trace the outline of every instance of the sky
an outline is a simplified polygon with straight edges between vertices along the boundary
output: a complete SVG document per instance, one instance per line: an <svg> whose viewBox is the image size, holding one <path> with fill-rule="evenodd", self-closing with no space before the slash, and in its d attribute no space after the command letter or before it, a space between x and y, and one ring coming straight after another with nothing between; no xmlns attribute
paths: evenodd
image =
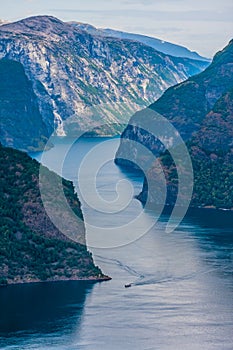
<svg viewBox="0 0 233 350"><path fill-rule="evenodd" d="M14 21L27 17L37 15L52 15L66 21L74 20L80 22L89 23L97 27L117 29L130 32L144 34L182 45L207 57L211 57L226 45L233 36L233 0L116 0L17 0L0 0L0 19Z"/></svg>

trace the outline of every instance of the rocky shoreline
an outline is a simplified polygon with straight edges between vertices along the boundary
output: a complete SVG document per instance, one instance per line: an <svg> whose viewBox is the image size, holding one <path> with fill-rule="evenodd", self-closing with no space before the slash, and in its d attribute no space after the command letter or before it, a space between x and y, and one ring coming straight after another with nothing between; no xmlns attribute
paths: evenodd
<svg viewBox="0 0 233 350"><path fill-rule="evenodd" d="M10 280L8 281L0 282L0 288L14 285L30 284L43 283L47 283L66 282L75 282L73 281L82 282L80 281L86 282L90 282L95 283L100 282L104 282L112 280L112 278L104 275L105 276L99 277L100 276L86 277L68 278L50 279L45 280L33 279L16 280L14 281Z"/></svg>

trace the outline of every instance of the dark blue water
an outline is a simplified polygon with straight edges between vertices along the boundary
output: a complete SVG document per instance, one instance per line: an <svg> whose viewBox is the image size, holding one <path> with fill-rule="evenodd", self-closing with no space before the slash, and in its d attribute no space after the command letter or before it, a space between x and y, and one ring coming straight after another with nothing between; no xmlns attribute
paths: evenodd
<svg viewBox="0 0 233 350"><path fill-rule="evenodd" d="M96 181L97 192L107 202L112 201L113 205L106 205L106 208L120 208L121 203L114 203L117 199L117 183L123 179L129 180L133 188L133 194L139 193L143 181L139 174L123 172L110 161L103 165L101 159L106 157L101 148L100 154L94 155L86 169L84 185L86 189L82 201L87 230L87 240L96 262L104 272L112 277L112 281L94 284L83 282L76 282L12 286L0 290L0 349L31 349L140 350L201 350L233 350L233 219L229 213L210 211L205 213L196 211L187 216L177 230L170 234L164 233L168 216L161 217L158 223L153 226L155 214L151 211L144 212L140 203L132 197L125 209L113 214L107 213L96 204L96 194L92 194L92 187L87 185L91 179L96 158L101 165ZM62 175L77 183L77 173L81 161L91 150L96 148L104 140L89 139L78 142L74 145L65 161ZM59 161L70 140L56 140L54 148L48 152L43 160L50 168L59 171ZM105 141L106 153L114 155L119 139ZM131 288L124 288L125 283L133 283ZM91 206L86 203L85 199L93 200ZM125 189L123 193L127 197L128 193ZM134 220L140 214L140 220ZM35 155L39 160L41 154Z"/></svg>

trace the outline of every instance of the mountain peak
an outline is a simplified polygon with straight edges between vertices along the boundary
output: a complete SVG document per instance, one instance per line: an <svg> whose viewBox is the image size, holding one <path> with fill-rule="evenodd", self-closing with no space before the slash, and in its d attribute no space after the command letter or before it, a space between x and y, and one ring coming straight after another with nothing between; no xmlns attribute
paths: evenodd
<svg viewBox="0 0 233 350"><path fill-rule="evenodd" d="M7 24L3 24L1 27L2 30L7 31L11 31L23 33L41 33L49 35L53 34L58 35L62 32L64 32L64 28L65 26L68 30L69 29L69 25L63 22L55 17L46 15L42 15L38 16L34 16L23 19L16 22Z"/></svg>

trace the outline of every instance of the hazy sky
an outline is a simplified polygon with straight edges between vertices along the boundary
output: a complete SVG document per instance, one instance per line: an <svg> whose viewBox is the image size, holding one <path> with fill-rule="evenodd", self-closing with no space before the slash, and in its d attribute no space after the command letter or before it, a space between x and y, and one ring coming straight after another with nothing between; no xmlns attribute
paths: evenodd
<svg viewBox="0 0 233 350"><path fill-rule="evenodd" d="M108 27L132 32L145 34L160 38L172 42L181 44L206 56L211 56L217 51L226 45L233 36L233 0L116 0L18 0L0 0L0 18L7 20L16 20L33 15L43 14L52 15L64 20L73 20L90 23L98 27Z"/></svg>

